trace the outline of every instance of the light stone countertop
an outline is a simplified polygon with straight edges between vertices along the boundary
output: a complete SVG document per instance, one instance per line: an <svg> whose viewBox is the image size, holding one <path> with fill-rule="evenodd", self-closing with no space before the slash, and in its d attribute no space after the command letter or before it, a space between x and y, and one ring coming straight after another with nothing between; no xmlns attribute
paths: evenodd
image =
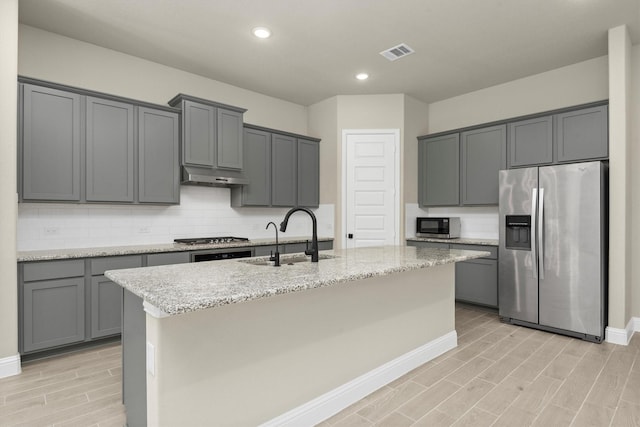
<svg viewBox="0 0 640 427"><path fill-rule="evenodd" d="M160 315L174 315L293 292L322 287L343 284L357 280L473 259L488 256L489 252L408 247L404 246L385 246L381 247L321 251L319 263L312 263L306 259L292 265L286 264L294 258L301 259L304 255L297 254L281 256L282 267L250 264L253 263L270 264L267 257L237 259L107 271L104 275L161 311Z"/></svg>
<svg viewBox="0 0 640 427"><path fill-rule="evenodd" d="M17 254L17 262L25 262L57 260L99 257L143 254L220 249L275 245L275 239L269 239L264 238L232 243L190 245L173 243L161 244L132 245L105 247L79 248L47 250L19 251ZM279 243L283 244L296 243L303 243L311 240L310 237L292 237L279 239ZM332 238L318 237L318 241L329 241L334 239Z"/></svg>
<svg viewBox="0 0 640 427"><path fill-rule="evenodd" d="M448 239L434 238L414 237L406 238L406 241L427 242L447 243L454 244L483 245L481 246L498 246L500 242L496 239L488 239L466 238L460 238Z"/></svg>

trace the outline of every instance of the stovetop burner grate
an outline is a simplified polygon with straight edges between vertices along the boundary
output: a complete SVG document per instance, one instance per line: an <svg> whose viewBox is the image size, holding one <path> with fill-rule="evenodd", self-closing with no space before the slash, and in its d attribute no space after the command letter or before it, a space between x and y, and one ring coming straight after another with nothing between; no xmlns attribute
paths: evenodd
<svg viewBox="0 0 640 427"><path fill-rule="evenodd" d="M215 244L228 243L248 241L250 240L248 238L228 236L224 236L220 237L206 237L194 238L174 239L174 243L188 244L186 245L207 244Z"/></svg>

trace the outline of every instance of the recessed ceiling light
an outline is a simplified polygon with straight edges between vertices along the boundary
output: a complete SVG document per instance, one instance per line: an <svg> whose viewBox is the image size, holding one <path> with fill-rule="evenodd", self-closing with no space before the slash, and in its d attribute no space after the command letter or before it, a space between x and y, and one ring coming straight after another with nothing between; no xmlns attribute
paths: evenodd
<svg viewBox="0 0 640 427"><path fill-rule="evenodd" d="M366 73L360 73L355 76L357 80L365 80L369 78L369 75Z"/></svg>
<svg viewBox="0 0 640 427"><path fill-rule="evenodd" d="M252 33L257 37L263 39L269 38L271 36L271 32L268 28L264 27L256 27L252 29Z"/></svg>

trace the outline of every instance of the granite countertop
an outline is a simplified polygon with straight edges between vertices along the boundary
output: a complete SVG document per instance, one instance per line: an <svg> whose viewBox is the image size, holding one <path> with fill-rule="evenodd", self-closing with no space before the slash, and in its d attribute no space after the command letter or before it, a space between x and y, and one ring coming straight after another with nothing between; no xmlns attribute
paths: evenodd
<svg viewBox="0 0 640 427"><path fill-rule="evenodd" d="M434 242L456 244L480 245L487 246L498 246L499 244L498 239L488 239L466 238L462 238L446 239L436 238L414 237L406 238L406 241L429 242Z"/></svg>
<svg viewBox="0 0 640 427"><path fill-rule="evenodd" d="M163 244L131 245L107 247L79 248L50 250L18 251L17 256L17 262L25 262L55 260L99 257L143 254L173 252L234 248L275 245L275 240L263 238L247 241L230 243L208 244L191 245L171 243ZM280 244L299 243L303 243L311 239L308 237L292 237L288 238L279 239ZM318 241L329 241L334 239L332 238L318 237Z"/></svg>
<svg viewBox="0 0 640 427"><path fill-rule="evenodd" d="M310 263L307 258L292 265L287 265L293 258L301 259L301 254L281 256L282 267L255 264L270 264L267 257L263 257L149 267L107 271L105 275L160 311L160 316L174 315L298 291L347 283L351 281L478 258L488 256L489 252L408 247L404 246L385 246L378 247L321 251L319 263Z"/></svg>

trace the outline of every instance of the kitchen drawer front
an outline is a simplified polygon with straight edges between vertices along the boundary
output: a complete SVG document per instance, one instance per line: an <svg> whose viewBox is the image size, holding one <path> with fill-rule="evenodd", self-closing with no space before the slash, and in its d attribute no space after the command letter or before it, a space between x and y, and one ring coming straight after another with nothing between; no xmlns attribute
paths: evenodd
<svg viewBox="0 0 640 427"><path fill-rule="evenodd" d="M498 306L497 264L497 261L484 259L475 259L470 261L458 262L455 266L455 296L456 300L494 307Z"/></svg>
<svg viewBox="0 0 640 427"><path fill-rule="evenodd" d="M468 250L479 251L490 252L492 255L482 258L491 259L497 259L498 255L498 249L496 246L474 245L456 244L452 244L450 249Z"/></svg>
<svg viewBox="0 0 640 427"><path fill-rule="evenodd" d="M318 248L320 251L325 250L332 250L333 248L333 241L322 241L318 242Z"/></svg>
<svg viewBox="0 0 640 427"><path fill-rule="evenodd" d="M289 254L292 253L298 253L303 252L308 249L307 248L307 244L305 243L293 243L284 245L284 249L281 249L281 252ZM311 243L309 241L309 248L311 247Z"/></svg>
<svg viewBox="0 0 640 427"><path fill-rule="evenodd" d="M172 252L170 253L163 253L151 254L147 255L147 266L155 266L177 264L186 263L190 263L190 256L189 252Z"/></svg>
<svg viewBox="0 0 640 427"><path fill-rule="evenodd" d="M450 245L448 243L436 242L408 241L407 244L409 246L414 246L420 248L430 248L445 249L449 249Z"/></svg>
<svg viewBox="0 0 640 427"><path fill-rule="evenodd" d="M133 256L120 256L91 259L91 275L102 275L106 270L111 270L142 267L142 256L138 255Z"/></svg>
<svg viewBox="0 0 640 427"><path fill-rule="evenodd" d="M84 276L84 269L85 267L83 259L75 259L73 260L57 261L35 262L23 263L23 280L26 282L71 277L77 277Z"/></svg>

